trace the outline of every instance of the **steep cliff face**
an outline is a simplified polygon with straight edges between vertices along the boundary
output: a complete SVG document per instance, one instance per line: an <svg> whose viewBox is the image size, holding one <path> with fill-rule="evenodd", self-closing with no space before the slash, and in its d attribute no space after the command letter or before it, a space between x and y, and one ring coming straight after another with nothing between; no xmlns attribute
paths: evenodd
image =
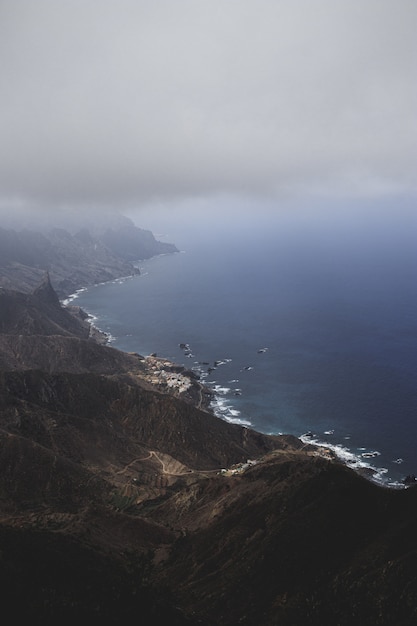
<svg viewBox="0 0 417 626"><path fill-rule="evenodd" d="M151 231L132 227L132 223L129 220L117 228L109 229L105 230L101 236L101 240L111 251L127 261L135 261L139 259L145 259L158 254L164 254L178 252L177 248L174 244L157 241Z"/></svg>
<svg viewBox="0 0 417 626"><path fill-rule="evenodd" d="M353 623L409 626L417 621L417 535L417 488L394 492L376 486L292 436L271 437L218 419L206 408L203 386L190 378L190 393L154 382L155 368L169 368L169 363L115 350L92 339L82 315L74 315L62 307L47 276L31 295L0 289L0 586L4 610L36 622L81 619L94 623L121 619L151 623L260 626L310 624L349 625Z"/></svg>
<svg viewBox="0 0 417 626"><path fill-rule="evenodd" d="M11 231L0 228L0 284L4 287L26 291L34 289L46 271L48 271L54 287L61 297L68 294L83 286L137 273L134 267L112 253L99 241L86 241L61 229L55 229L46 233L27 231Z"/></svg>
<svg viewBox="0 0 417 626"><path fill-rule="evenodd" d="M116 219L104 218L102 224L84 224L82 218L73 219L63 227L52 227L45 224L32 224L30 229L8 229L0 227L0 286L23 291L31 291L36 287L45 271L48 271L54 288L62 298L81 287L140 273L132 262L159 254L177 252L176 245L157 241L151 232L138 228L127 218L120 216Z"/></svg>
<svg viewBox="0 0 417 626"><path fill-rule="evenodd" d="M0 288L0 332L4 335L43 336L59 335L83 338L89 338L89 325L76 318L60 305L58 297L51 284L49 277L46 273L41 283L31 294L26 294L15 291Z"/></svg>

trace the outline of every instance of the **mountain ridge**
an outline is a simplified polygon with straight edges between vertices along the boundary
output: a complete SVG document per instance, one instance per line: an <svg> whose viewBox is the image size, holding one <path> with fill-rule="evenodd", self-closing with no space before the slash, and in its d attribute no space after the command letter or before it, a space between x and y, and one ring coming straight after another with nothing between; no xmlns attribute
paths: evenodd
<svg viewBox="0 0 417 626"><path fill-rule="evenodd" d="M9 228L0 227L0 286L25 292L33 292L48 271L53 288L60 297L65 297L84 287L122 277L140 274L139 270L134 263L155 255L178 252L176 245L156 240L151 231L138 228L127 218L118 218L102 217L100 227L80 220L63 225L39 224L39 229L32 223L32 229L19 227Z"/></svg>

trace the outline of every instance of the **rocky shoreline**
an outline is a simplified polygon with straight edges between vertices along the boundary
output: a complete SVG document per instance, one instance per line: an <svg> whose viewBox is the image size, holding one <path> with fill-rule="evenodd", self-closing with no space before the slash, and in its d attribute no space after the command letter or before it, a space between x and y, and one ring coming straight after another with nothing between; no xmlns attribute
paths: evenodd
<svg viewBox="0 0 417 626"><path fill-rule="evenodd" d="M125 353L138 358L142 365L141 375L145 381L163 393L168 393L192 404L201 410L210 410L210 405L214 397L214 392L199 381L198 375L193 371L164 358L158 357L155 353L145 356L130 351ZM74 293L66 297L61 303L69 312L88 328L89 339L101 345L111 346L110 336L93 323L94 317L79 306L72 304Z"/></svg>
<svg viewBox="0 0 417 626"><path fill-rule="evenodd" d="M100 220L89 222L80 217L76 220L57 215L55 224L39 221L26 228L19 223L15 224L10 217L11 227L5 228L0 226L0 286L29 293L40 283L45 272L48 272L53 286L58 295L62 298L80 288L140 273L132 260L145 259L160 254L179 252L175 245L156 240L152 232L138 228L130 219L120 215L102 216Z"/></svg>

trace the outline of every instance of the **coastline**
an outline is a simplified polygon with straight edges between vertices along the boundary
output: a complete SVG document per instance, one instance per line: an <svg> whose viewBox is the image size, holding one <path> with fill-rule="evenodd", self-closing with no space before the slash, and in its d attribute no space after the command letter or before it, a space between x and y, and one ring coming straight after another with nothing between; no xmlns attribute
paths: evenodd
<svg viewBox="0 0 417 626"><path fill-rule="evenodd" d="M154 352L146 356L140 355L145 363L148 374L147 381L164 392L171 393L182 399L190 401L196 406L215 415L220 419L256 430L250 420L239 418L240 412L236 410L227 395L231 390L220 385L208 383L205 379L206 375L203 368L197 366L190 369L163 357L157 356ZM341 462L357 473L379 486L394 489L404 489L411 486L402 481L388 479L388 469L371 464L370 459L379 457L379 452L360 453L356 454L343 445L330 443L319 436L310 432L295 436L306 445L312 445L317 448L318 453ZM63 306L81 310L90 328L90 337L101 344L110 345L116 338L100 329L96 324L97 318L92 314L73 304L80 294L94 286L88 286L77 290L62 301ZM186 344L178 344L186 356L193 356L190 346ZM99 284L124 282L134 277L127 276ZM215 362L216 367L228 360Z"/></svg>
<svg viewBox="0 0 417 626"><path fill-rule="evenodd" d="M190 402L201 410L216 414L212 409L213 400L215 395L211 389L201 382L194 371L158 355L154 353L144 355L120 350L128 354L133 354L141 359L144 366L144 380L162 392L169 393L185 401ZM102 330L96 324L97 317L79 306L72 304L78 297L80 293L84 292L93 287L107 283L122 282L134 276L128 276L78 289L72 294L61 300L61 305L68 309L74 315L82 320L89 328L89 339L103 345L110 346L115 339L111 334Z"/></svg>
<svg viewBox="0 0 417 626"><path fill-rule="evenodd" d="M380 468L365 460L363 456L354 453L349 449L340 444L336 445L322 440L312 433L306 433L298 437L306 444L311 444L328 451L352 470L368 479L372 482L380 486L392 489L404 489L411 486L403 482L387 479L388 470L385 468ZM380 452L376 452L370 453L363 453L367 455L365 458L377 458Z"/></svg>

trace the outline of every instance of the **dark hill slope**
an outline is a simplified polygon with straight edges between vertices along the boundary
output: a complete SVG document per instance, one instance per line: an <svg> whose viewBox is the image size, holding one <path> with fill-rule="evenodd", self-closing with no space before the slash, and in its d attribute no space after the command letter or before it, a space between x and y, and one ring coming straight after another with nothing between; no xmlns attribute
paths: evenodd
<svg viewBox="0 0 417 626"><path fill-rule="evenodd" d="M75 536L58 528L46 530L23 524L19 528L0 525L0 544L2 552L0 567L0 582L2 610L15 621L24 620L29 624L50 626L58 624L67 626L79 623L95 626L106 624L136 623L141 624L168 624L172 626L185 626L190 623L181 614L164 588L152 589L147 581L147 573L149 569L149 556L125 552L121 546L119 554L97 549L87 537ZM124 520L115 516L112 527L114 533ZM94 524L96 520L90 518L89 523Z"/></svg>
<svg viewBox="0 0 417 626"><path fill-rule="evenodd" d="M410 625L417 621L417 537L415 531L417 520L417 490L389 491L378 487L353 473L348 468L320 458L304 457L298 453L277 453L268 460L250 469L242 476L217 479L199 486L199 490L174 503L165 502L149 513L154 519L175 518L189 530L175 545L168 559L159 570L158 581L168 584L175 580L180 605L191 615L203 616L202 624L299 625L303 624L332 625ZM196 519L199 525L193 528Z"/></svg>
<svg viewBox="0 0 417 626"><path fill-rule="evenodd" d="M59 335L83 338L88 338L90 330L89 325L76 318L61 306L58 298L50 283L49 275L46 275L41 284L30 295L0 288L0 333L6 335L23 335L27 336L40 335L44 336Z"/></svg>
<svg viewBox="0 0 417 626"><path fill-rule="evenodd" d="M259 456L276 448L286 448L289 443L301 447L298 440L284 437L268 437L223 421L173 397L144 389L133 380L92 374L61 374L49 375L40 371L0 372L0 391L1 429L13 437L20 436L51 450L54 454L76 462L106 466L111 462L118 471L134 459L147 456L146 451L154 450L172 457L192 470L210 470L244 461L250 456ZM3 451L9 445L5 439Z"/></svg>
<svg viewBox="0 0 417 626"><path fill-rule="evenodd" d="M54 372L61 371L77 373L88 372L106 373L123 372L135 369L140 369L141 360L138 356L126 355L114 349L75 337L56 335L35 335L31 336L21 335L0 335L0 368L7 369L41 369L47 372Z"/></svg>

